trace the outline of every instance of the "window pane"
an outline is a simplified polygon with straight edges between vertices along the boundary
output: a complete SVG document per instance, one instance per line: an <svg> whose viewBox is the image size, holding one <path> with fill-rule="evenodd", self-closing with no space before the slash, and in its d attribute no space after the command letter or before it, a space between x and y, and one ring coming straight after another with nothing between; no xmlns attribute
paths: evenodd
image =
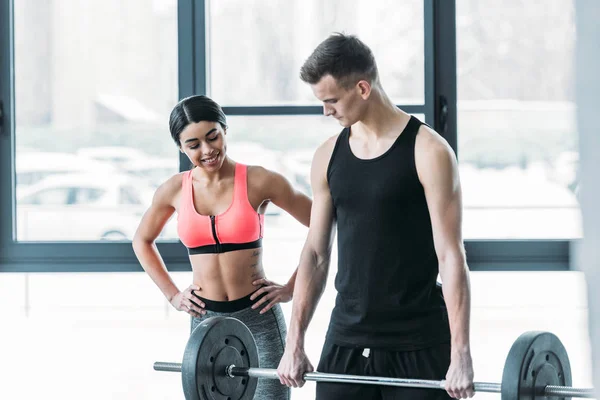
<svg viewBox="0 0 600 400"><path fill-rule="evenodd" d="M459 0L457 4L457 46L458 112L458 150L464 202L464 234L466 239L523 239L576 238L581 236L580 212L576 194L578 189L577 167L578 161L575 115L573 70L575 30L573 1L564 0L533 1L521 0L493 0L482 2L475 0Z"/></svg>
<svg viewBox="0 0 600 400"><path fill-rule="evenodd" d="M17 239L41 241L119 239L131 238L156 186L178 170L178 154L168 132L168 116L172 107L178 101L177 56L177 0L135 0L124 2L117 0L86 2L67 0L56 2L40 2L36 0L15 0L16 154Z"/></svg>
<svg viewBox="0 0 600 400"><path fill-rule="evenodd" d="M299 68L318 44L333 32L357 34L374 52L383 86L396 104L424 104L424 24L422 0L307 0L219 0L210 2L209 23L209 85L212 96L224 106L262 105L319 104L312 94L310 87L299 80Z"/></svg>

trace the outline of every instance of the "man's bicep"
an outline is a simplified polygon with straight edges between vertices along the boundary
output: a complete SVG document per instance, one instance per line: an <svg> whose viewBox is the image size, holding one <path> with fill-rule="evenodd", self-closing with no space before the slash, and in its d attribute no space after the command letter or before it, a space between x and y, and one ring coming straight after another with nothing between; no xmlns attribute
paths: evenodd
<svg viewBox="0 0 600 400"><path fill-rule="evenodd" d="M446 144L437 142L433 139L423 147L424 151L417 152L416 160L419 177L424 189L432 226L434 242L438 256L443 257L450 250L454 249L459 250L462 246L462 235L461 231L462 219L462 197L457 165L454 154Z"/></svg>
<svg viewBox="0 0 600 400"><path fill-rule="evenodd" d="M313 250L320 256L327 257L330 252L333 239L334 215L333 207L330 194L326 193L319 195L315 193L312 206L311 214L311 218L308 236L308 240Z"/></svg>
<svg viewBox="0 0 600 400"><path fill-rule="evenodd" d="M326 175L331 152L326 148L321 148L316 152L311 169L311 183L313 194L313 199L310 224L308 236L308 241L314 251L321 256L328 256L333 239L334 215L334 210L333 203Z"/></svg>
<svg viewBox="0 0 600 400"><path fill-rule="evenodd" d="M461 246L462 236L461 232L462 216L462 205L460 187L451 188L447 185L443 191L441 186L436 189L432 189L427 199L428 206L430 211L435 248L441 257L449 250Z"/></svg>

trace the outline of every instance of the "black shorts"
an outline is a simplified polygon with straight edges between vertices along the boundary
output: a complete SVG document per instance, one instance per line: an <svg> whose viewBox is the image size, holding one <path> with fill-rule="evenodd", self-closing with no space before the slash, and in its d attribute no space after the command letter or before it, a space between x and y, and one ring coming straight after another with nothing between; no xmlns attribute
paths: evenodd
<svg viewBox="0 0 600 400"><path fill-rule="evenodd" d="M368 349L343 347L326 340L317 369L317 371L327 373L337 373L351 375L365 375L417 379L444 380L450 363L450 343L445 343L429 348L413 351L393 351L377 349ZM353 399L364 400L396 400L400 399L421 400L446 400L451 398L445 390L435 389L408 388L387 386L339 383L325 383L317 382L316 389L316 400L349 400Z"/></svg>

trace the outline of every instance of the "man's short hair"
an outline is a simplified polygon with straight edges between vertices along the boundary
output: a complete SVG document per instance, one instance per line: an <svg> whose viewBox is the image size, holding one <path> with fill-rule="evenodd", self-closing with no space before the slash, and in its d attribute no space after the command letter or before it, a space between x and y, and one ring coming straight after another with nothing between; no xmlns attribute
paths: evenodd
<svg viewBox="0 0 600 400"><path fill-rule="evenodd" d="M304 63L300 70L300 78L305 82L311 84L315 84L321 80L325 75L331 75L343 87L348 89L355 85L359 80L366 80L373 84L378 82L378 71L374 56L370 48L354 35L346 35L342 33L334 33L318 45L317 47Z"/></svg>

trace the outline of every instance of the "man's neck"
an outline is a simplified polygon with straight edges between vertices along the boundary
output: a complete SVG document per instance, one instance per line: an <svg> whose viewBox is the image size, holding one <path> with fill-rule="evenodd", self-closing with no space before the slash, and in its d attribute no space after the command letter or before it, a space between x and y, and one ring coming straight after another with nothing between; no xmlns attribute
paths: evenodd
<svg viewBox="0 0 600 400"><path fill-rule="evenodd" d="M372 93L371 101L362 119L353 126L354 131L362 135L380 137L387 136L391 132L396 131L399 125L405 125L410 117L407 113L397 108L388 96L381 88Z"/></svg>

